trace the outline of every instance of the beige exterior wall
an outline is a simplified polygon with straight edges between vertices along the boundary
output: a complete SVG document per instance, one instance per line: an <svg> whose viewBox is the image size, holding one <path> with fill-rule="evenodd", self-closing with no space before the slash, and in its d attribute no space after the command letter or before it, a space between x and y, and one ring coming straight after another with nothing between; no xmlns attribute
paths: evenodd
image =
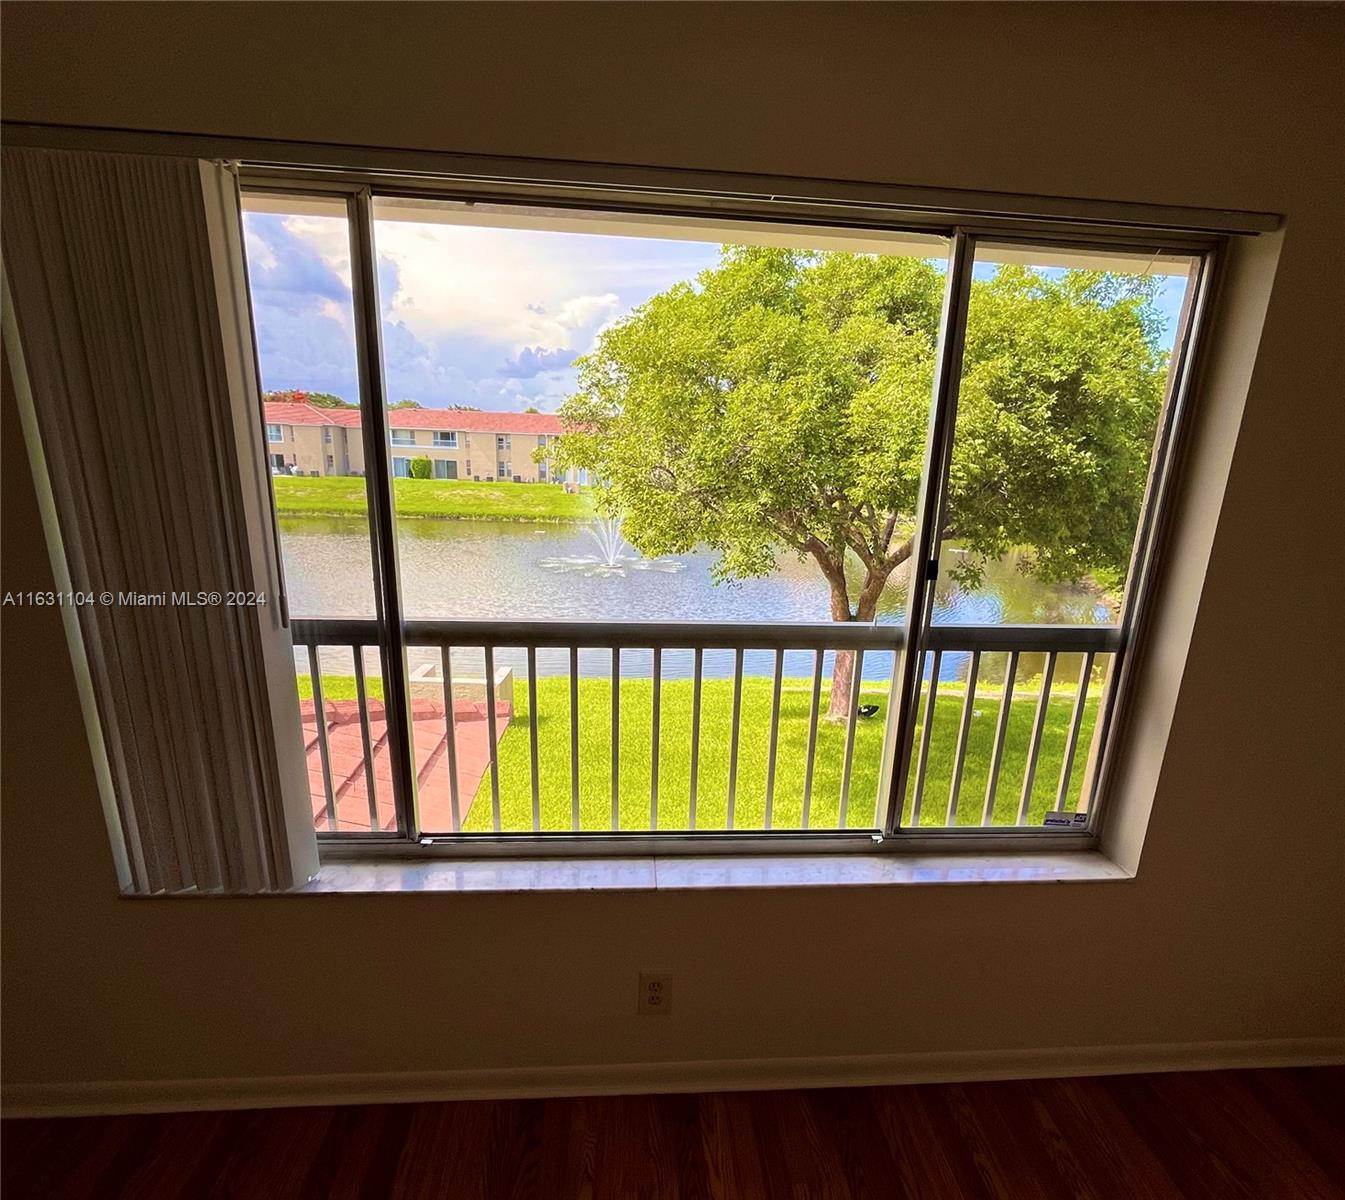
<svg viewBox="0 0 1345 1200"><path fill-rule="evenodd" d="M296 473L308 475L361 476L364 472L363 443L359 429L340 426L313 426L282 423L279 427L281 437L278 441L271 438L272 426L267 426L267 447L268 463L274 468L276 456L280 456L284 464Z"/></svg>
<svg viewBox="0 0 1345 1200"><path fill-rule="evenodd" d="M296 450L296 465L298 470L310 475L337 474L325 467L325 456L327 448L323 441L321 428L295 425L293 429L293 439Z"/></svg>
<svg viewBox="0 0 1345 1200"><path fill-rule="evenodd" d="M555 481L547 467L536 462L533 456L551 435L486 433L457 431L456 447L436 444L434 430L395 430L402 439L410 435L411 441L389 441L395 469L397 459L429 458L433 462L450 462L456 465L455 479L489 479L518 477L522 482ZM277 454L295 474L349 476L364 474L363 442L359 428L280 424L280 441L272 441L267 430L267 459L274 467ZM498 469L502 461L509 468L503 476ZM508 439L503 449L498 442L501 437Z"/></svg>
<svg viewBox="0 0 1345 1200"><path fill-rule="evenodd" d="M340 431L343 437L348 473L352 475L364 476L365 471L364 446L361 429L356 428L352 429L348 428Z"/></svg>
<svg viewBox="0 0 1345 1200"><path fill-rule="evenodd" d="M295 462L295 448L293 434L293 426L284 424L278 426L268 423L265 428L267 456L268 464L274 469L278 455L285 465L293 466ZM279 431L279 438L272 438L272 432Z"/></svg>
<svg viewBox="0 0 1345 1200"><path fill-rule="evenodd" d="M429 458L432 463L449 462L457 465L453 478L486 480L519 478L523 482L556 482L547 465L535 462L535 452L555 435L509 434L457 431L456 446L436 444L436 430L421 429L389 431L402 438L410 437L411 441L389 441L395 472L397 459ZM359 476L364 474L363 441L359 427L280 424L280 441L271 441L269 424L267 432L268 461L274 466L277 454L293 472L305 475ZM504 462L508 470L502 474L498 468ZM501 448L500 439L505 438L507 443Z"/></svg>
<svg viewBox="0 0 1345 1200"><path fill-rule="evenodd" d="M552 481L549 470L540 468L533 457L545 438L553 435L510 434L458 431L456 448L435 444L435 431L420 429L416 430L394 430L392 434L411 441L390 440L390 450L394 460L427 457L433 462L445 461L456 464L457 478L467 480L518 479L523 482ZM508 468L503 474L498 468L502 462ZM500 438L506 439L504 447L500 445Z"/></svg>
<svg viewBox="0 0 1345 1200"><path fill-rule="evenodd" d="M276 456L280 456L286 466L296 473L307 475L347 475L357 473L352 467L347 450L347 429L333 426L322 427L286 424L281 424L279 442L271 438L272 427L268 424L267 435L268 460L274 468Z"/></svg>

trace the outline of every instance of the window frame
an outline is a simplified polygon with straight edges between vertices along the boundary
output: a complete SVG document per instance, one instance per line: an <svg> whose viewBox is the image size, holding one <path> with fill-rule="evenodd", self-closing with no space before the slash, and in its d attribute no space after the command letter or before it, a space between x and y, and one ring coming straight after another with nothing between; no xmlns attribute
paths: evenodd
<svg viewBox="0 0 1345 1200"><path fill-rule="evenodd" d="M1098 759L1093 768L1086 829L1065 831L999 827L903 828L896 790L909 772L919 681L911 698L911 663L922 655L900 652L902 679L896 745L884 754L883 777L893 797L877 839L871 830L694 832L482 834L422 837L414 810L409 754L397 754L399 719L389 719L399 833L317 833L324 854L339 857L386 853L454 856L847 851L894 853L997 850L1074 851L1097 848L1137 673L1143 662L1143 636L1163 569L1162 542L1172 516L1172 494L1189 430L1193 379L1208 332L1208 316L1228 239L1272 226L1161 222L1158 210L1126 205L1101 206L1135 220L1112 221L1086 215L1088 203L1044 203L1036 215L1010 215L849 203L840 196L778 202L763 195L611 187L589 180L539 184L526 177L491 179L446 175L412 178L387 170L315 170L245 163L239 180L246 191L345 195L350 221L361 378L371 391L361 399L373 416L366 442L371 533L377 520L392 530L390 437L380 460L373 454L387 425L387 398L382 393L380 320L376 303L360 300L360 290L375 298L374 197L470 201L599 213L669 216L715 224L746 219L758 224L807 224L822 230L936 233L951 240L930 430L931 455L922 482L922 503L938 507L946 491L966 309L977 244L1106 251L1160 248L1197 259L1170 363L1168 382L1116 635L1117 662L1098 711ZM405 636L397 577L395 534L377 537L380 642L396 642L385 649L385 686L405 695ZM913 558L912 594L930 586L928 546ZM918 604L911 604L907 620L907 648L923 635ZM917 536L931 526L917 511ZM386 500L376 504L373 493L381 487Z"/></svg>
<svg viewBox="0 0 1345 1200"><path fill-rule="evenodd" d="M433 436L433 445L436 448L447 449L459 449L457 431L434 431Z"/></svg>
<svg viewBox="0 0 1345 1200"><path fill-rule="evenodd" d="M284 440L284 428L283 424L273 423L267 423L266 428L266 436L268 445L283 444Z"/></svg>

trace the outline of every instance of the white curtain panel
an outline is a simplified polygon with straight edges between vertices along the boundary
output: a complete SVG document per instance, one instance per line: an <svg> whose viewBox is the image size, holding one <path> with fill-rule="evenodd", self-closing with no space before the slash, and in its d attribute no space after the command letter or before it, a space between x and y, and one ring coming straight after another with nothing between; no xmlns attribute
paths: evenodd
<svg viewBox="0 0 1345 1200"><path fill-rule="evenodd" d="M265 500L256 377L243 291L236 185L227 168L193 159L6 148L3 157L3 249L7 282L72 586L99 599L77 610L133 892L279 892L304 881L316 866L288 641L276 589L275 547ZM267 606L126 602L127 594L267 592Z"/></svg>

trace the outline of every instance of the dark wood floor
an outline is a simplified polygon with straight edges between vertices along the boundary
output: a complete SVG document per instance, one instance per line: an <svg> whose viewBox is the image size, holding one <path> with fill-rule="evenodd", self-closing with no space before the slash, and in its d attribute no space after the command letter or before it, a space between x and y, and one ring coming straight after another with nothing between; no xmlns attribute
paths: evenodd
<svg viewBox="0 0 1345 1200"><path fill-rule="evenodd" d="M795 1197L811 1199L859 1197L978 1197L1254 1198L1345 1197L1345 1069L1222 1072L863 1089L319 1108L103 1118L12 1120L2 1123L4 1200L66 1197L203 1200L207 1198L484 1197Z"/></svg>

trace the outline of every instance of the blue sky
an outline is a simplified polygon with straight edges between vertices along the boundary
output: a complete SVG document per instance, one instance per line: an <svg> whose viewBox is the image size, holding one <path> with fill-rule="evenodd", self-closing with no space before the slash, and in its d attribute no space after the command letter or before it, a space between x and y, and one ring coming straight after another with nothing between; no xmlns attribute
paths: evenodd
<svg viewBox="0 0 1345 1200"><path fill-rule="evenodd" d="M717 244L385 220L375 226L388 400L413 399L431 408L461 403L489 410L555 409L574 389L573 359L589 351L603 327L679 280L689 280L719 259ZM358 397L346 225L343 217L246 212L245 227L263 388L329 391L354 402ZM1185 281L1169 277L1159 298L1171 339Z"/></svg>

